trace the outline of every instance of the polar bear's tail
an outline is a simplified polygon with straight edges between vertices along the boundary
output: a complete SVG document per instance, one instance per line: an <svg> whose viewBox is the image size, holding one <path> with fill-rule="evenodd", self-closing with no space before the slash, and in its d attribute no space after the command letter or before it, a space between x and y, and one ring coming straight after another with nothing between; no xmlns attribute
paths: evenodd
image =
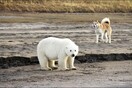
<svg viewBox="0 0 132 88"><path fill-rule="evenodd" d="M105 18L100 22L103 23L108 23L110 26L110 19L109 18Z"/></svg>

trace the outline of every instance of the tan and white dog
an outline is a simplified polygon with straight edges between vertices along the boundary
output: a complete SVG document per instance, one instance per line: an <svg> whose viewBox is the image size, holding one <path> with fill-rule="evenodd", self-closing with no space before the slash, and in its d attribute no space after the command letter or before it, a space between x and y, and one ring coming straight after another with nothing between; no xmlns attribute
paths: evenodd
<svg viewBox="0 0 132 88"><path fill-rule="evenodd" d="M99 36L101 33L101 38L104 43L104 34L105 36L105 42L107 43L111 43L112 27L111 29L110 20L109 18L104 18L101 22L100 24L97 20L97 22L93 22L93 28L95 29L96 37L96 42L97 44L99 40Z"/></svg>

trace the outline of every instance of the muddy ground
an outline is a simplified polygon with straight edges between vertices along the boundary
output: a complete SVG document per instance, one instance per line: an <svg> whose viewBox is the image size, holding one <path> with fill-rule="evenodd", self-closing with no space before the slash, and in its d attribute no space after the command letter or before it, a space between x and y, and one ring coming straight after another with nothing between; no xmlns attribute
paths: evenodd
<svg viewBox="0 0 132 88"><path fill-rule="evenodd" d="M32 65L28 66L14 67L7 69L0 69L0 86L5 87L15 87L22 88L20 87L26 88L30 88L35 87L33 88L39 87L37 88L44 87L131 87L132 85L132 61L117 61L113 62L109 61L110 62L99 62L91 63L75 64L75 65L77 68L77 70L67 71L60 71L56 70L52 71L43 71L39 70L39 65Z"/></svg>
<svg viewBox="0 0 132 88"><path fill-rule="evenodd" d="M78 87L131 87L132 85L132 60L131 62L132 52L132 15L130 14L98 14L96 13L91 15L87 14L65 14L61 14L56 15L50 14L49 16L42 14L37 17L33 15L36 19L31 22L27 21L23 22L17 21L19 20L32 18L31 14L26 15L24 14L19 15L7 14L0 14L1 23L0 24L0 59L1 65L0 63L1 68L9 68L7 69L0 69L0 87L44 87L42 86L49 87L71 87L69 86ZM56 70L52 71L41 71L39 67L38 62L33 65L27 64L29 66L22 66L16 67L20 63L27 58L28 59L33 59L34 56L36 61L36 46L40 40L50 36L62 38L66 37L76 42L79 46L80 51L75 63L77 70L73 71L60 71ZM111 18L111 25L113 29L112 39L112 43L110 44L103 43L101 42L98 44L95 43L95 36L94 31L91 26L92 20L96 18L101 18L105 17L105 15ZM90 58L83 58L92 55L96 56L91 60L97 59L96 55L103 55L111 55L104 58L109 62L101 62L103 61L98 62L94 61L94 63L88 63ZM19 62L15 61L16 58L21 59ZM113 60L128 60L126 61L111 61ZM15 68L14 65L9 65L9 63L15 63ZM42 18L43 15L48 18ZM14 59L14 61L9 60L7 59ZM113 54L117 56L110 56ZM121 53L124 56L120 56ZM40 18L42 19L39 21ZM44 19L44 21L41 20ZM118 54L118 59L117 57Z"/></svg>

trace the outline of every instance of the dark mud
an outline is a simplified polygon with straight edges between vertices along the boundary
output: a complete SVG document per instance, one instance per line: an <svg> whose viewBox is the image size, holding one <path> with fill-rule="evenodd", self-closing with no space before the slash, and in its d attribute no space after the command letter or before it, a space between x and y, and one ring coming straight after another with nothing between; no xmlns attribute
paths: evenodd
<svg viewBox="0 0 132 88"><path fill-rule="evenodd" d="M104 61L119 61L128 60L132 60L132 56L131 52L130 54L126 54L124 53L122 54L87 54L84 56L77 56L75 59L75 63L90 63ZM14 67L21 66L29 65L38 64L38 58L36 56L30 57L32 58L24 57L20 57L14 56L16 57L6 57L8 58L1 57L0 60L0 68L6 69L10 67Z"/></svg>

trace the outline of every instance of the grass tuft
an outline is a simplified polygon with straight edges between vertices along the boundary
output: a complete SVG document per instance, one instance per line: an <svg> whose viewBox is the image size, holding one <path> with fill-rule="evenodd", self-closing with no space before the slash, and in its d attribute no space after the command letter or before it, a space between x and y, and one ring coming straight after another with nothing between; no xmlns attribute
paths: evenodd
<svg viewBox="0 0 132 88"><path fill-rule="evenodd" d="M59 13L66 12L72 13L83 12L124 12L124 13L128 12L132 12L132 0L0 0L0 11L8 11L25 12L56 12L54 13L59 12Z"/></svg>

